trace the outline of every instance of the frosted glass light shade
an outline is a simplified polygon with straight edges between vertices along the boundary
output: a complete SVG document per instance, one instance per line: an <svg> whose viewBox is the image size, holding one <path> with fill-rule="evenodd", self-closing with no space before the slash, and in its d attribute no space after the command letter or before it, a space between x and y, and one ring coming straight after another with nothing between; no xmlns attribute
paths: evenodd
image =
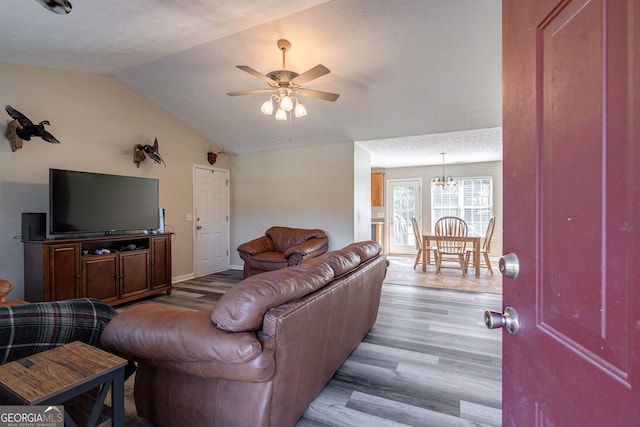
<svg viewBox="0 0 640 427"><path fill-rule="evenodd" d="M271 115L273 112L273 103L271 100L271 98L270 98L264 102L261 107L261 112L267 115Z"/></svg>
<svg viewBox="0 0 640 427"><path fill-rule="evenodd" d="M280 103L280 107L283 111L288 112L292 110L293 108L293 102L291 98L286 95L281 99Z"/></svg>
<svg viewBox="0 0 640 427"><path fill-rule="evenodd" d="M287 115L285 111L281 108L278 108L275 115L275 119L281 121L287 120Z"/></svg>
<svg viewBox="0 0 640 427"><path fill-rule="evenodd" d="M300 103L298 102L296 105L294 112L296 117L299 118L301 118L307 116L307 111L305 107Z"/></svg>

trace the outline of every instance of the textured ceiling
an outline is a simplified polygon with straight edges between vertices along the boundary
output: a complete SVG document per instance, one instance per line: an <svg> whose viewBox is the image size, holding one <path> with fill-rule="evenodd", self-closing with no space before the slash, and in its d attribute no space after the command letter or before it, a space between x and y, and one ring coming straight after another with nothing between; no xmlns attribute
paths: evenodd
<svg viewBox="0 0 640 427"><path fill-rule="evenodd" d="M52 14L33 0L3 0L4 12L0 17L0 62L109 74L232 154L305 145L358 141L372 151L372 167L387 167L442 163L440 152L447 151L447 163L501 160L501 0L251 0L237 1L205 0L72 0L74 8L69 15ZM258 111L266 95L226 96L226 92L267 88L266 83L237 69L235 65L247 65L263 73L281 68L281 55L275 44L278 39L287 38L293 45L287 56L287 69L301 73L321 62L332 72L303 86L341 94L335 103L303 97L309 116L280 123Z"/></svg>

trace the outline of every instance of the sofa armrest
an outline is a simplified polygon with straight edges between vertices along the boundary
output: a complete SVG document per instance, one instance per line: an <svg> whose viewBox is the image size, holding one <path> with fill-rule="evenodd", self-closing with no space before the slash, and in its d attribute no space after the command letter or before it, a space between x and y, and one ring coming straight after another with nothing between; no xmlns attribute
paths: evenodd
<svg viewBox="0 0 640 427"><path fill-rule="evenodd" d="M258 238L242 244L238 246L237 250L239 251L241 256L244 252L244 254L253 255L260 253L266 252L270 252L274 251L274 244L271 238L267 236L263 236Z"/></svg>
<svg viewBox="0 0 640 427"><path fill-rule="evenodd" d="M192 311L184 310L153 304L140 304L127 309L110 322L101 335L101 343L105 349L137 361L161 361L174 363L195 362L222 362L226 364L241 364L252 360L259 356L262 351L262 346L255 333L249 332L231 333L218 329L210 320L211 310Z"/></svg>
<svg viewBox="0 0 640 427"><path fill-rule="evenodd" d="M288 248L285 252L285 257L288 258L295 254L300 255L301 258L311 255L317 256L326 252L328 248L328 238L312 238L298 245L292 246Z"/></svg>

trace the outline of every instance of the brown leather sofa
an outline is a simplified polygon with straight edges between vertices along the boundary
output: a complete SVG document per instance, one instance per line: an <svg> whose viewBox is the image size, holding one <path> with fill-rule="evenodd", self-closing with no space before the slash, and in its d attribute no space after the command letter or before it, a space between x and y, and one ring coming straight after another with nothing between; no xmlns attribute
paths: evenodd
<svg viewBox="0 0 640 427"><path fill-rule="evenodd" d="M295 265L304 259L321 255L328 251L328 238L322 230L316 229L304 229L275 226L268 229L264 236L242 244L237 248L240 256L244 261L244 269L243 274L245 278L263 272L276 270Z"/></svg>
<svg viewBox="0 0 640 427"><path fill-rule="evenodd" d="M141 304L127 309L111 321L101 336L101 342L106 349L138 362L134 391L136 406L139 415L161 426L223 426L282 427L293 426L343 362L358 345L376 321L382 284L387 268L387 262L377 242L357 242L346 247L303 262L295 266L250 277L237 284L222 297L212 310L189 311L153 304Z"/></svg>

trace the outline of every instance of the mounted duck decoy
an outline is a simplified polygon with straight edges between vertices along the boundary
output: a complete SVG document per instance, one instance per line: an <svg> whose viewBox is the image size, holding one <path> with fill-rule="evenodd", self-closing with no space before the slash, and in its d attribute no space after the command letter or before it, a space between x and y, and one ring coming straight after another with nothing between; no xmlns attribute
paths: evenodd
<svg viewBox="0 0 640 427"><path fill-rule="evenodd" d="M136 144L134 148L134 164L135 162L138 168L140 164L147 156L153 160L157 164L163 164L166 169L166 164L160 155L158 151L159 147L158 142L156 137L153 145L145 144L147 145Z"/></svg>
<svg viewBox="0 0 640 427"><path fill-rule="evenodd" d="M15 128L16 135L21 139L27 141L31 139L31 137L39 137L48 142L56 144L61 143L52 134L45 130L45 125L51 125L47 119L35 124L26 116L9 105L7 105L6 108L7 113L20 125Z"/></svg>
<svg viewBox="0 0 640 427"><path fill-rule="evenodd" d="M58 14L67 14L71 11L72 7L71 3L67 0L37 0L42 6L51 11Z"/></svg>

